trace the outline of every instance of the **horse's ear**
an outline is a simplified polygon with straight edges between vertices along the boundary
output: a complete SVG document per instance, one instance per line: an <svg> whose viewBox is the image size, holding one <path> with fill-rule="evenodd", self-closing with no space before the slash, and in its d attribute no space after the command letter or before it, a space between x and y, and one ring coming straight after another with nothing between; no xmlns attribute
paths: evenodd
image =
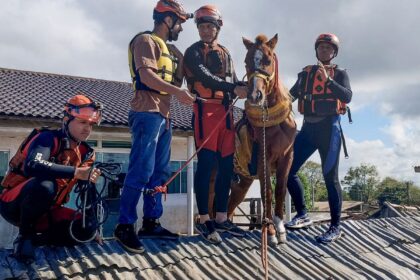
<svg viewBox="0 0 420 280"><path fill-rule="evenodd" d="M278 41L278 34L274 34L276 35L268 41L267 44L270 49L274 50L275 47Z"/></svg>
<svg viewBox="0 0 420 280"><path fill-rule="evenodd" d="M251 48L253 44L254 43L250 40L244 37L242 37L243 41L244 44L247 49Z"/></svg>

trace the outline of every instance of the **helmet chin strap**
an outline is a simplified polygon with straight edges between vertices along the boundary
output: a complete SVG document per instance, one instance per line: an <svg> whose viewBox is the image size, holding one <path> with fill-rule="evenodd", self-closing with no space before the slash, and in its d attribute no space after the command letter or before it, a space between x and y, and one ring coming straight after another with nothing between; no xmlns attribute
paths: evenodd
<svg viewBox="0 0 420 280"><path fill-rule="evenodd" d="M163 22L166 26L168 29L169 34L168 37L168 41L171 41L169 42L173 41L173 29L175 26L177 22L177 17L175 20L172 16L173 22L172 27L168 27L170 26L164 21Z"/></svg>
<svg viewBox="0 0 420 280"><path fill-rule="evenodd" d="M67 138L68 138L74 141L78 145L82 142L73 137L71 133L70 132L69 127L69 123L75 118L70 118L70 116L68 120L64 122L64 132Z"/></svg>

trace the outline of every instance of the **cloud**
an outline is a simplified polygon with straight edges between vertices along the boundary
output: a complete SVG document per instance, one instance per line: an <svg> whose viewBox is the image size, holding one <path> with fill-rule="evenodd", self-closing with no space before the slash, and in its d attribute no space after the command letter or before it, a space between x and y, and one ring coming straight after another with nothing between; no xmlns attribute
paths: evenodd
<svg viewBox="0 0 420 280"><path fill-rule="evenodd" d="M331 1L327 0L276 1L268 0L253 1L247 0L215 0L211 2L219 7L225 20L220 35L220 42L230 50L239 77L243 77L245 49L242 43L242 36L252 39L261 32L270 37L278 32L279 42L276 50L280 63L280 75L286 86L290 88L296 80L297 74L304 66L315 63L314 40L321 32L331 32L337 34L341 41L339 55L334 61L348 71L354 95L351 105L354 114L371 106L378 108L382 118L389 119L389 125L383 129L391 139L391 145L386 146L382 140L356 142L349 138L348 143L352 158L342 161L342 168L368 160L374 162L383 174L414 178L411 169L420 151L416 146L420 132L416 125L419 121L418 98L420 87L420 57L418 53L420 46L420 36L416 36L420 22L420 0L403 0L399 2L376 0ZM131 38L140 31L151 30L153 26L152 11L156 1L119 0L60 0L17 0L2 2L0 13L0 55L1 67L65 74L122 81L130 81L127 58L127 45ZM199 39L196 27L192 20L183 25L184 29L177 44L182 51ZM209 1L203 0L181 0L188 11L192 12ZM302 119L297 112L297 119L300 127Z"/></svg>

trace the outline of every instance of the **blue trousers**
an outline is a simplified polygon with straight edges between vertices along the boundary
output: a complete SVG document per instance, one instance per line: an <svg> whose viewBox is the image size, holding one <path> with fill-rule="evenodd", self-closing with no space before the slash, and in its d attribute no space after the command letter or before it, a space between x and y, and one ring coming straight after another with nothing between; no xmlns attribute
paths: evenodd
<svg viewBox="0 0 420 280"><path fill-rule="evenodd" d="M121 198L119 223L124 224L133 224L138 220L136 208L142 192L145 189L152 189L165 183L171 173L169 164L171 139L172 135L170 121L158 113L129 111L129 125L132 136L132 146L130 154L128 172L125 180ZM156 219L160 218L163 212L161 197L161 193L153 195L143 195L144 203L143 208L144 218L152 219Z"/></svg>
<svg viewBox="0 0 420 280"><path fill-rule="evenodd" d="M306 214L306 208L304 198L304 193L303 186L297 174L300 168L313 153L318 150L320 155L324 178L327 189L331 218L331 225L337 226L340 222L342 199L342 194L341 187L338 176L339 158L341 147L340 120L340 116L332 116L316 123L312 123L304 122L302 128L296 137L294 144L294 156L288 179L288 189L296 208L298 215Z"/></svg>

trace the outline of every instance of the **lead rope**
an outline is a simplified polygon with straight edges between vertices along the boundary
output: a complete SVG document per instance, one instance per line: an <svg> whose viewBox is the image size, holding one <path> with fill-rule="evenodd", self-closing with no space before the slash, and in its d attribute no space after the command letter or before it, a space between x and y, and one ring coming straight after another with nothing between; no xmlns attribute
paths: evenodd
<svg viewBox="0 0 420 280"><path fill-rule="evenodd" d="M262 109L263 111L262 117L263 125L263 157L264 179L263 185L264 193L264 211L262 225L262 229L261 252L261 258L262 264L264 269L265 279L268 280L268 256L267 237L267 233L269 225L269 222L267 218L267 172L266 149L266 122L268 119L268 112L266 104L264 104Z"/></svg>
<svg viewBox="0 0 420 280"><path fill-rule="evenodd" d="M152 189L144 190L143 193L148 195L152 195L152 196L158 193L163 193L164 197L164 201L166 201L167 187L181 172L194 158L215 133L219 127L231 112L233 116L233 109L236 102L238 101L239 97L236 97L230 105L228 109L225 113L224 115L215 126L211 132L208 136L196 150L194 154L171 176L165 183Z"/></svg>

